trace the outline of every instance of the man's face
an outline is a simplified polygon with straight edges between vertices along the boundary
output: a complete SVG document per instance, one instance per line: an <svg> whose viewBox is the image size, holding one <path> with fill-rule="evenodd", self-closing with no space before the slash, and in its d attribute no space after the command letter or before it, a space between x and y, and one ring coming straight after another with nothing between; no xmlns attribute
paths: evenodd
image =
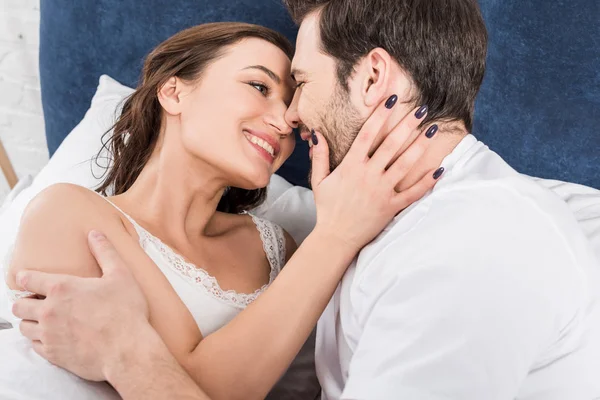
<svg viewBox="0 0 600 400"><path fill-rule="evenodd" d="M335 60L320 50L319 18L317 13L312 13L301 24L297 38L296 51L292 64L292 74L297 84L297 88L293 101L286 114L286 119L290 125L298 124L303 138L307 139L312 128L324 134L330 148L330 166L332 170L338 166L348 151L364 122L363 118L351 101L350 95L339 83L337 76Z"/></svg>

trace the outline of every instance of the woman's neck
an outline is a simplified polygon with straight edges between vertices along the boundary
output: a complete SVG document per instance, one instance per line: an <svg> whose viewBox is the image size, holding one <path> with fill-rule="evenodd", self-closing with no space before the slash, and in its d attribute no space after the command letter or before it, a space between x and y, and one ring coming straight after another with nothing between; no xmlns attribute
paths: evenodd
<svg viewBox="0 0 600 400"><path fill-rule="evenodd" d="M177 241L187 241L199 235L210 235L213 217L227 184L213 167L191 156L177 143L165 141L158 144L149 161L132 187L123 194L114 198L130 210L133 217L157 229L165 236Z"/></svg>

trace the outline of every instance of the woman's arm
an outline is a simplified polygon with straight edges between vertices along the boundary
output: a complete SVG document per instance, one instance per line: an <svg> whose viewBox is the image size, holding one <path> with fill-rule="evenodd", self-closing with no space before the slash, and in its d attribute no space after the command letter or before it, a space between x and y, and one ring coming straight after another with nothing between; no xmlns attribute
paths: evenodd
<svg viewBox="0 0 600 400"><path fill-rule="evenodd" d="M347 243L340 241L316 229L298 249L269 288L245 310L224 327L203 339L193 352L181 364L212 399L263 399L287 368L309 336L322 312L325 308L345 270L352 261L357 250L348 247Z"/></svg>
<svg viewBox="0 0 600 400"><path fill-rule="evenodd" d="M101 197L84 188L68 184L58 184L50 187L38 195L27 208L22 219L7 277L7 283L10 288L16 289L15 276L19 271L28 270L85 277L101 277L101 270L88 245L88 232L93 229L101 230L114 245L131 269L149 304L149 321L174 356L180 358L189 353L200 341L202 337L197 325L186 307L163 274L140 246L133 227L126 228L123 215Z"/></svg>
<svg viewBox="0 0 600 400"><path fill-rule="evenodd" d="M402 193L397 193L396 188L429 145L430 139L422 134L397 158L398 149L413 135L420 122L411 112L385 138L373 154L372 149L384 126L390 110L381 105L363 126L352 147L340 165L330 175L329 166L329 149L324 137L318 133L318 144L312 147L313 166L311 180L317 211L317 222L314 230L301 245L274 282L262 295L227 325L203 340L182 364L212 399L263 399L289 365L307 339L331 297L345 271L363 246L373 239L400 211L422 197L436 183L432 171Z"/></svg>
<svg viewBox="0 0 600 400"><path fill-rule="evenodd" d="M380 134L389 113L382 105L364 125L350 150L338 168L329 176L327 143L322 135L318 135L319 144L313 147L312 183L317 209L317 227L303 243L275 281L259 298L225 327L207 337L183 360L177 358L212 399L263 398L284 371L307 338L335 289L341 276L359 250L382 230L397 213L423 196L436 183L432 171L414 185L398 194L395 189L428 146L429 139L422 135L396 160L397 151L418 127L420 121L410 115L394 128L371 157L371 150ZM67 300L77 299L74 305L80 312L71 314L80 316L86 324L65 313L48 322L40 321L38 330L51 332L61 325L80 326L83 333L75 338L82 343L93 338L95 358L104 372L115 368L114 348L120 335L124 335L129 328L122 326L123 332L115 336L99 335L85 327L91 323L101 327L110 323L104 312L108 304L114 308L113 320L119 313L126 322L126 312L120 304L106 300L102 305L74 293L65 299L58 291L56 303L50 296L45 300L29 306L59 314L58 308ZM54 336L48 346L62 347L61 358L51 357L53 362L76 373L81 370L77 348L71 349L69 337ZM108 279L105 274L97 283L79 283L85 285L104 285L105 290L117 287L117 283ZM36 313L20 312L34 319ZM150 369L148 365L137 365L141 370ZM89 351L87 347L79 347L80 352ZM120 348L118 352L127 353L127 349ZM104 377L111 379L110 374L104 373ZM153 382L144 382L150 387Z"/></svg>

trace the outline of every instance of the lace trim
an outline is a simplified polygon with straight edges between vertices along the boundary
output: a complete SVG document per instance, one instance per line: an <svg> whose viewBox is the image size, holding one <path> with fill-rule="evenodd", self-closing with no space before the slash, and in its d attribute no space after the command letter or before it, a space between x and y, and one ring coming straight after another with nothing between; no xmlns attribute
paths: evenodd
<svg viewBox="0 0 600 400"><path fill-rule="evenodd" d="M274 224L267 220L248 214L252 219L260 235L265 253L271 267L271 281L276 277L285 263L286 253L286 248L285 239L282 228L278 225Z"/></svg>
<svg viewBox="0 0 600 400"><path fill-rule="evenodd" d="M196 285L200 285L215 298L237 308L245 308L254 301L260 294L264 292L273 281L279 272L282 265L278 260L277 255L285 251L285 240L282 233L275 232L273 228L281 228L276 225L272 225L267 221L249 214L259 231L264 250L271 268L269 282L252 293L239 293L234 290L225 290L221 288L216 278L211 275L205 270L188 261L160 239L143 228L127 215L123 213L133 224L140 238L140 245L143 249L147 249L147 244L151 243L167 261L170 266L185 279ZM275 244L277 242L277 251Z"/></svg>
<svg viewBox="0 0 600 400"><path fill-rule="evenodd" d="M27 297L36 295L35 293L27 291L13 290L7 287L8 296L11 302L13 302L13 303L22 298L26 298Z"/></svg>
<svg viewBox="0 0 600 400"><path fill-rule="evenodd" d="M223 290L218 283L217 279L201 268L187 261L170 247L139 225L135 220L105 197L100 195L127 218L132 224L138 234L140 246L147 251L147 243L152 243L166 260L171 267L185 279L196 285L200 285L215 298L237 308L244 308L253 302L273 281L285 262L285 238L282 230L279 226L248 213L259 231L271 270L269 277L269 282L250 294L239 293L234 290Z"/></svg>
<svg viewBox="0 0 600 400"><path fill-rule="evenodd" d="M152 235L148 232L142 229L140 233L140 245L145 249L148 242L155 246L163 257L165 257L169 265L184 278L189 280L194 284L203 286L212 296L233 306L237 307L244 308L253 302L271 283L274 276L272 267L269 282L254 292L249 294L239 293L234 290L223 290L220 286L216 278L212 276L205 270L185 260L185 258L176 252L158 238Z"/></svg>

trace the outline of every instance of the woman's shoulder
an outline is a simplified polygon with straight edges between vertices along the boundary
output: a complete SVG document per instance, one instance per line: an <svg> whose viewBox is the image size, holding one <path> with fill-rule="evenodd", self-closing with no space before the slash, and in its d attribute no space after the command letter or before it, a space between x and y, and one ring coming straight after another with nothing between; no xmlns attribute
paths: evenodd
<svg viewBox="0 0 600 400"><path fill-rule="evenodd" d="M21 269L27 269L83 276L98 276L99 270L87 244L87 235L91 229L100 230L107 234L125 229L116 212L110 209L110 205L102 197L88 189L73 184L57 184L49 187L38 194L28 205L22 217L10 263L7 283L11 284L15 273Z"/></svg>
<svg viewBox="0 0 600 400"><path fill-rule="evenodd" d="M68 183L59 183L50 186L42 191L36 196L31 201L27 206L22 217L21 224L33 219L39 222L45 221L55 223L61 223L68 224L71 222L79 224L91 220L98 222L104 225L103 221L109 222L120 217L120 213L103 198L100 194L96 193L90 189L77 185Z"/></svg>
<svg viewBox="0 0 600 400"><path fill-rule="evenodd" d="M95 208L99 204L98 200L102 200L100 195L85 187L69 183L58 183L49 186L36 195L27 206L24 213L28 214L39 211L59 211L66 208L71 213L75 213L79 211L90 211L87 209L91 207Z"/></svg>

